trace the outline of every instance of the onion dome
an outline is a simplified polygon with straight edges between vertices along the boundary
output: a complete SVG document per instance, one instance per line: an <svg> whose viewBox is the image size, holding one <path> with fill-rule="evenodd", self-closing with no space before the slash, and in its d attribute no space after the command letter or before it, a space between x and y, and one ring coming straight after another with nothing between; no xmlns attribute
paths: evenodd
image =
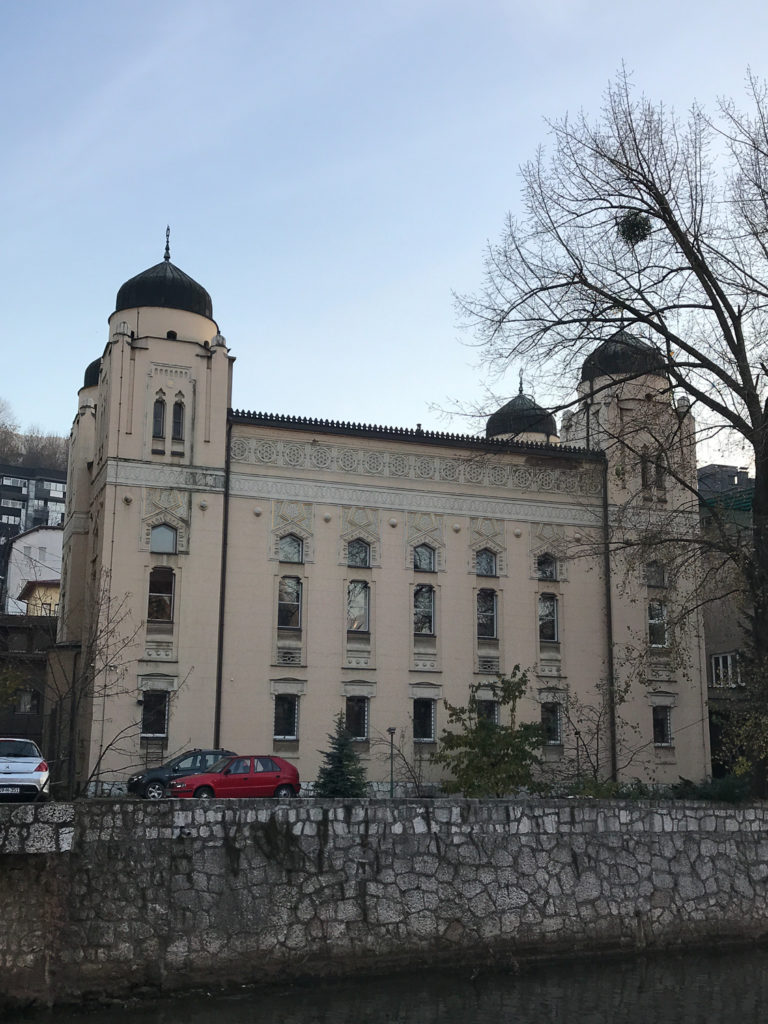
<svg viewBox="0 0 768 1024"><path fill-rule="evenodd" d="M201 315L209 319L213 319L211 296L202 286L170 262L169 231L167 229L165 255L163 261L130 279L122 285L117 294L115 312L131 308L153 306L187 311Z"/></svg>
<svg viewBox="0 0 768 1024"><path fill-rule="evenodd" d="M665 358L660 350L622 329L618 331L595 349L585 360L582 367L581 382L591 381L600 377L636 377L648 374L665 376Z"/></svg>
<svg viewBox="0 0 768 1024"><path fill-rule="evenodd" d="M98 385L99 381L101 361L101 358L97 358L88 365L85 371L83 385L83 387L93 387Z"/></svg>
<svg viewBox="0 0 768 1024"><path fill-rule="evenodd" d="M526 434L541 434L545 439L557 436L557 427L554 415L538 405L532 398L523 394L521 389L520 393L488 418L486 426L486 437L490 438Z"/></svg>

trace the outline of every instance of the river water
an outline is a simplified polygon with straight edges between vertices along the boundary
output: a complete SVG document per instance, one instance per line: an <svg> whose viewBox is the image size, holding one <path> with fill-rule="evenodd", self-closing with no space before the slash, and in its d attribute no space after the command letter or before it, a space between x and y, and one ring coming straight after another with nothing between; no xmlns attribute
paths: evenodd
<svg viewBox="0 0 768 1024"><path fill-rule="evenodd" d="M227 995L202 993L187 997L84 1010L61 1009L24 1014L24 1024L314 1024L764 1024L768 1019L768 950L751 948L734 951L657 955L635 959L594 958L567 963L542 964L507 970L484 970L480 964L449 972L430 970L384 977L244 990Z"/></svg>

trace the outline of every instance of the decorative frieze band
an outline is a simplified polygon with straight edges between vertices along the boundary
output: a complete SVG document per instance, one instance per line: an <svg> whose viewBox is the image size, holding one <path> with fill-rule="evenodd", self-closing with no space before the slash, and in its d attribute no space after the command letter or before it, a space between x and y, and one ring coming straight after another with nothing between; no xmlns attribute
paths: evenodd
<svg viewBox="0 0 768 1024"><path fill-rule="evenodd" d="M551 468L501 462L498 457L480 454L458 457L418 454L290 439L286 441L236 435L231 442L231 462L296 470L303 469L345 474L367 475L395 480L402 479L510 488L516 491L550 492L589 496L598 496L601 490L601 475L599 469L590 465Z"/></svg>

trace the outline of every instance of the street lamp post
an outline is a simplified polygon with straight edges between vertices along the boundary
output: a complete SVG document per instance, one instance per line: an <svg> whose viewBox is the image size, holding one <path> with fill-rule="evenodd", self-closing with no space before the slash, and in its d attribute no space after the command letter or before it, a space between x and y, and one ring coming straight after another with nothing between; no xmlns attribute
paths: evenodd
<svg viewBox="0 0 768 1024"><path fill-rule="evenodd" d="M390 799L394 797L394 736L396 731L395 727L390 726L387 730L390 738L390 791L389 793Z"/></svg>

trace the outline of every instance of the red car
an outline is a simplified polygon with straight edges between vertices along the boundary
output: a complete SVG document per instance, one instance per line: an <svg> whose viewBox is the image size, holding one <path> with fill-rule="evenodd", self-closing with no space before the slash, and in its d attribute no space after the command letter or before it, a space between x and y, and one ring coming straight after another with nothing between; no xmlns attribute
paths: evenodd
<svg viewBox="0 0 768 1024"><path fill-rule="evenodd" d="M256 755L240 756L225 756L204 773L188 775L170 782L168 795L172 797L223 798L266 797L296 797L301 789L298 771L294 765L279 757Z"/></svg>

